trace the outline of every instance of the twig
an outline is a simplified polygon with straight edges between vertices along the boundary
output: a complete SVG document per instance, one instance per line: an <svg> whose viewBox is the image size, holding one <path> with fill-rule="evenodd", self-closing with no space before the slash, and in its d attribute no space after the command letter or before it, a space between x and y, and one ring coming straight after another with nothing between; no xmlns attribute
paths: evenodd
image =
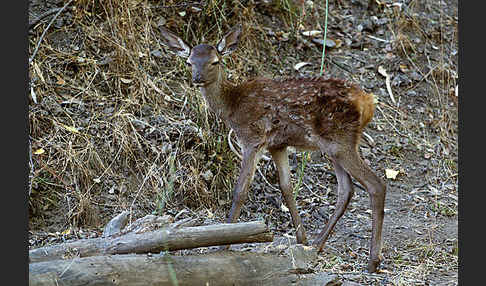
<svg viewBox="0 0 486 286"><path fill-rule="evenodd" d="M43 32L32 55L29 59L29 64L32 62L36 54L43 39L47 31L55 20L59 15L73 0L70 0L63 6L51 20L50 22L46 28Z"/></svg>
<svg viewBox="0 0 486 286"><path fill-rule="evenodd" d="M257 168L258 173L260 174L262 178L265 182L268 185L275 191L279 192L280 191L279 189L275 187L269 182L268 181L261 171L260 168Z"/></svg>
<svg viewBox="0 0 486 286"><path fill-rule="evenodd" d="M374 140L370 135L365 132L363 132L363 134L371 143L371 145L375 145L375 141Z"/></svg>
<svg viewBox="0 0 486 286"><path fill-rule="evenodd" d="M242 159L242 155L240 154L239 153L235 148L233 144L232 145L231 134L233 133L233 129L230 129L230 130L227 137L228 143L230 149L240 160Z"/></svg>
<svg viewBox="0 0 486 286"><path fill-rule="evenodd" d="M383 42L388 43L391 41L383 39L376 37L375 37L371 35L365 35L369 38L374 39L374 40Z"/></svg>
<svg viewBox="0 0 486 286"><path fill-rule="evenodd" d="M205 1L201 2L203 3L196 2L198 1L194 1L192 2L183 2L179 4L169 5L155 5L150 7L153 8L160 8L164 9L167 8L171 8L186 7L191 5L196 6L203 6L205 3Z"/></svg>
<svg viewBox="0 0 486 286"><path fill-rule="evenodd" d="M29 196L30 197L32 190L32 181L34 177L34 167L32 159L32 150L30 136L29 137L29 165L30 169L29 180L29 188L28 192Z"/></svg>
<svg viewBox="0 0 486 286"><path fill-rule="evenodd" d="M60 279L73 264L76 260L76 258L74 258L70 264L65 268L59 276Z"/></svg>
<svg viewBox="0 0 486 286"><path fill-rule="evenodd" d="M350 74L352 74L352 71L345 66L343 64L336 61L332 58L330 58L330 62L337 66L337 67Z"/></svg>
<svg viewBox="0 0 486 286"><path fill-rule="evenodd" d="M54 8L45 12L39 16L38 17L38 18L34 20L30 23L29 24L29 30L33 28L36 25L43 19L63 9L64 8Z"/></svg>

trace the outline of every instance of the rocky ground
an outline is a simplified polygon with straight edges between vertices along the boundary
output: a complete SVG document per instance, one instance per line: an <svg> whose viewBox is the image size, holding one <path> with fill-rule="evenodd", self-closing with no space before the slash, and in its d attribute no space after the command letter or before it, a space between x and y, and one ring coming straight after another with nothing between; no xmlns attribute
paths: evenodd
<svg viewBox="0 0 486 286"><path fill-rule="evenodd" d="M236 81L259 74L267 76L314 76L319 74L322 54L322 33L306 36L304 32L324 30L325 1L304 1L305 16L300 1L217 1L193 2L129 0L99 4L89 1L31 0L29 10L31 23L46 11L57 12L68 2L39 42L55 12L40 20L29 29L30 82L31 88L29 111L32 158L29 197L29 246L34 247L75 238L99 236L107 221L123 210L131 210L134 219L150 213L174 215L179 219L198 217L206 223L223 222L231 203L231 189L238 173L239 159L228 147L228 128L207 110L182 62L167 54L157 39L157 25L164 24L195 45L201 37L213 44L232 24L243 23L245 33L238 51L226 63L230 77ZM356 191L347 211L338 223L321 256L314 266L315 270L336 273L345 280L368 285L458 285L458 193L457 138L458 18L457 1L362 1L329 1L324 75L348 79L375 94L377 100L375 116L365 131L360 150L367 163L386 181L387 187L383 241L384 261L378 274L365 273L371 226L368 194L356 183ZM325 156L317 153L309 155L302 174L303 153L297 152L290 156L294 183L301 181L297 199L304 225L311 239L325 224L335 208L337 183L332 168ZM242 221L264 219L279 238L293 240L294 230L278 189L275 166L272 161L263 159L260 163L241 217Z"/></svg>

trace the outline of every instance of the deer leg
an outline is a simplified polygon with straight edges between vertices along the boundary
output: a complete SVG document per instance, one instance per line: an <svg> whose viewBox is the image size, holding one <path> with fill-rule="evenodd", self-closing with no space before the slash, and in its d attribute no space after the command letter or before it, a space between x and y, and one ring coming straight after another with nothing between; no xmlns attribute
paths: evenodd
<svg viewBox="0 0 486 286"><path fill-rule="evenodd" d="M234 188L233 195L232 206L229 214L227 219L227 223L235 223L238 219L240 215L241 209L248 196L248 191L252 181L259 158L259 154L260 148L248 147L243 148L243 157L241 165L240 172L237 182ZM225 246L221 246L219 250L227 250L231 246L227 245Z"/></svg>
<svg viewBox="0 0 486 286"><path fill-rule="evenodd" d="M345 170L365 187L370 196L372 215L372 232L370 244L370 252L368 266L368 270L370 273L375 272L381 261L381 246L382 228L384 216L384 207L386 192L386 186L382 181L363 161L359 155L356 147L343 150L337 153L335 157L338 164L342 166Z"/></svg>
<svg viewBox="0 0 486 286"><path fill-rule="evenodd" d="M293 194L290 179L290 171L288 158L288 154L286 148L278 149L270 150L270 152L278 170L279 184L283 197L292 217L293 224L296 230L297 243L307 245L307 239L305 234L305 230L302 224L300 215L299 215L296 204Z"/></svg>
<svg viewBox="0 0 486 286"><path fill-rule="evenodd" d="M243 148L243 157L239 177L235 186L233 193L233 198L232 205L227 221L228 223L232 223L236 222L240 214L242 205L246 201L248 194L249 187L251 184L255 172L256 166L258 162L259 148Z"/></svg>
<svg viewBox="0 0 486 286"><path fill-rule="evenodd" d="M330 160L333 164L338 183L338 196L336 204L336 208L324 229L320 233L316 239L313 243L318 249L319 253L323 249L324 245L337 222L341 217L344 213L354 193L351 179L348 173L333 159Z"/></svg>

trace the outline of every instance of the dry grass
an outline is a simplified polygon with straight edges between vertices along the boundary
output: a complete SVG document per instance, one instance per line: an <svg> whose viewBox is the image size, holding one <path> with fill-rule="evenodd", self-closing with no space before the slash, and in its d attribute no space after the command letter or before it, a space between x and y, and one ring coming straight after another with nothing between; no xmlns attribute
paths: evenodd
<svg viewBox="0 0 486 286"><path fill-rule="evenodd" d="M225 130L220 122L205 111L202 101L188 83L175 81L175 75L185 78L181 62L174 67L174 62L162 51L162 60L150 54L158 49L155 14L165 16L168 22L182 21L177 17L171 16L173 8L155 8L153 4L137 1L76 2L73 24L48 34L29 70L37 102L30 105L29 115L33 150L45 150L42 154L33 154L33 191L30 202L31 213L35 215L46 210L64 208L62 222L66 225L96 225L100 220L92 210L102 205L116 209L142 205L152 208L155 202L146 203L156 196L167 201L171 196L187 205L210 207L218 193L209 189L198 173L211 165L202 163L219 159L232 165L233 159L225 144ZM234 169L224 165L213 170L214 189L219 187ZM110 202L99 201L97 193L111 191L119 195ZM64 42L56 41L56 35L66 36ZM217 24L214 13L206 20ZM38 34L30 38L32 44L39 40ZM216 141L206 140L210 137L220 138ZM195 20L191 14L188 26ZM159 207L167 205L156 202Z"/></svg>
<svg viewBox="0 0 486 286"><path fill-rule="evenodd" d="M257 64L264 55L277 59L276 52L273 48L254 49L266 39L266 34L260 27L252 5L238 1L209 1L205 6L195 2L166 1L163 5L154 1L73 1L72 23L47 33L29 69L36 103L31 100L29 115L32 150L44 150L43 154L33 154L33 191L30 201L30 212L35 217L48 210L64 209L57 222L66 226L95 225L106 220L91 210L102 206L116 211L127 207L145 213L144 207L161 212L172 204L181 203L191 208L219 208L214 202L228 201L237 163L235 156L227 147L227 130L223 123L206 109L204 101L190 84L184 63L164 51L158 41L158 24L163 24L182 36L189 43L216 42L227 28L237 23L245 23L246 31L238 54L227 60L227 64L240 73L229 73L234 80L239 81L241 77L264 72L265 67ZM288 0L277 6L284 22L290 21ZM39 41L42 28L36 28L30 38L31 48ZM100 201L98 194L104 192L115 194L110 202ZM203 173L211 174L209 181L203 178ZM247 66L255 66L257 70L248 70Z"/></svg>

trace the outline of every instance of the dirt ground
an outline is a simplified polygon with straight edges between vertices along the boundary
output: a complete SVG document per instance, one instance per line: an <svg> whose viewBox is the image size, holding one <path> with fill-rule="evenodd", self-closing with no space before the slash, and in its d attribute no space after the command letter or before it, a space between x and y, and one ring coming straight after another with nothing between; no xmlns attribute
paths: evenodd
<svg viewBox="0 0 486 286"><path fill-rule="evenodd" d="M207 109L182 61L165 52L158 40L157 25L162 24L177 32L190 43L197 44L200 38L213 45L228 28L237 23L244 23L242 44L226 64L228 74L235 82L258 74L270 77L314 76L319 74L322 54L322 35L304 36L303 31L323 31L326 1L159 1L125 0L100 4L93 1L31 0L29 10L30 23L43 13L67 5L46 30L55 12L35 23L29 30L30 83L29 112L31 155L31 187L29 191L29 248L73 239L99 236L107 221L123 210L131 210L133 220L148 214L170 214L179 219L198 217L204 223L223 222L231 205L231 190L238 173L239 159L229 148L229 129ZM377 100L374 118L366 129L360 148L363 158L387 184L383 241L383 261L377 274L366 273L371 227L369 196L356 181L355 194L313 270L336 273L343 280L368 285L458 285L458 161L457 135L458 125L458 1L399 1L330 0L329 4L324 76L344 78L375 94ZM315 237L332 213L336 200L337 182L328 159L320 153L309 154L302 176L300 171L304 152L290 154L294 185L302 178L297 197L298 205L309 238ZM260 163L240 220L245 221L264 219L279 240L294 240L294 230L278 189L277 176L273 162L264 158ZM296 70L295 65L302 62L310 63ZM233 248L248 250L249 246L237 246Z"/></svg>

